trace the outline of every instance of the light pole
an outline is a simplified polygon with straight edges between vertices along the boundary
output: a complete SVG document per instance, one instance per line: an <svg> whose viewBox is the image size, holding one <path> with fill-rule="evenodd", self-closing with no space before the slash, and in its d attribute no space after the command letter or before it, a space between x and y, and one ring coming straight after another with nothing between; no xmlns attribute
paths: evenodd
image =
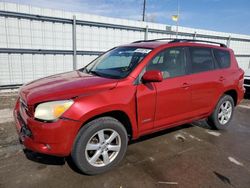
<svg viewBox="0 0 250 188"><path fill-rule="evenodd" d="M145 13L146 9L145 11L146 7L146 0L144 0L143 5L143 16L142 21L145 21Z"/></svg>

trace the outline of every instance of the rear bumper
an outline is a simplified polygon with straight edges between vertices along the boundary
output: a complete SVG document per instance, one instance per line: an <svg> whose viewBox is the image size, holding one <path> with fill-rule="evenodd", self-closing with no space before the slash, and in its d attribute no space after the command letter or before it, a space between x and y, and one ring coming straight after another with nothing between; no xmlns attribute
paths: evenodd
<svg viewBox="0 0 250 188"><path fill-rule="evenodd" d="M241 85L237 91L238 96L237 99L237 104L236 105L240 104L240 103L244 98L245 91L246 89Z"/></svg>
<svg viewBox="0 0 250 188"><path fill-rule="evenodd" d="M70 154L73 143L81 123L76 121L70 120L59 119L58 121L52 123L48 123L42 122L35 120L27 115L20 107L19 101L17 101L14 111L14 116L16 127L17 132L22 143L26 148L36 152L52 155L59 156L67 156Z"/></svg>

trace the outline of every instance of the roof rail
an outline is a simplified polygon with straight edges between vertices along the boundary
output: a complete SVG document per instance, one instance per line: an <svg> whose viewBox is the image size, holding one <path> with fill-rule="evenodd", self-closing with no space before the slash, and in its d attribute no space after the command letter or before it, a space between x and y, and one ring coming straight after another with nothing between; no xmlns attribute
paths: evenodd
<svg viewBox="0 0 250 188"><path fill-rule="evenodd" d="M224 47L226 48L227 46L225 44L217 42L202 40L186 39L180 39L164 38L158 38L160 39L145 40L141 40L133 42L134 43L149 42L159 41L164 40L169 40L169 43L173 43L184 42L200 42L207 43L216 44L220 46L220 47Z"/></svg>
<svg viewBox="0 0 250 188"><path fill-rule="evenodd" d="M132 42L132 43L136 43L147 42L151 42L163 40L170 40L171 41L175 39L171 38L160 38L158 39L145 40L141 40Z"/></svg>
<svg viewBox="0 0 250 188"><path fill-rule="evenodd" d="M199 40L189 39L175 39L171 41L168 43L182 42L199 42L208 43L220 45L220 47L225 47L226 49L227 46L225 44L217 42L203 40Z"/></svg>

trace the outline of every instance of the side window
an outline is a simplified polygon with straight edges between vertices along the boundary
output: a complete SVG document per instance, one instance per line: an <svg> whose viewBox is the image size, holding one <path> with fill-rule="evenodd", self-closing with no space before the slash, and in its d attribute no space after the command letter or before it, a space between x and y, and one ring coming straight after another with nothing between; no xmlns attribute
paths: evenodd
<svg viewBox="0 0 250 188"><path fill-rule="evenodd" d="M207 48L191 47L190 46L190 50L191 70L192 73L197 73L212 70L214 69L214 65L212 53L211 49Z"/></svg>
<svg viewBox="0 0 250 188"><path fill-rule="evenodd" d="M217 61L220 68L226 68L230 67L230 54L229 52L225 50L220 50L216 49L214 50L214 54L216 61Z"/></svg>
<svg viewBox="0 0 250 188"><path fill-rule="evenodd" d="M174 77L184 75L186 74L186 60L185 55L184 48L170 48L161 52L154 57L149 63L146 68L147 72L149 70L158 70L162 72L164 80L165 79L170 77Z"/></svg>

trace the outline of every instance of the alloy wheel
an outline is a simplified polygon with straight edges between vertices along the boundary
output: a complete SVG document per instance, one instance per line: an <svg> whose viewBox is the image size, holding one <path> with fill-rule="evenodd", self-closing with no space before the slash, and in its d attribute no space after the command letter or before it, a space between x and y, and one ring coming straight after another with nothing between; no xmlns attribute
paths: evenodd
<svg viewBox="0 0 250 188"><path fill-rule="evenodd" d="M120 136L115 130L111 129L102 129L97 132L91 137L87 143L85 151L85 155L88 162L90 164L95 167L101 167L106 166L115 160L121 148L121 140Z"/></svg>
<svg viewBox="0 0 250 188"><path fill-rule="evenodd" d="M218 118L218 119L220 123L220 124L225 125L230 120L232 113L232 105L230 101L224 101L221 105L219 109Z"/></svg>

